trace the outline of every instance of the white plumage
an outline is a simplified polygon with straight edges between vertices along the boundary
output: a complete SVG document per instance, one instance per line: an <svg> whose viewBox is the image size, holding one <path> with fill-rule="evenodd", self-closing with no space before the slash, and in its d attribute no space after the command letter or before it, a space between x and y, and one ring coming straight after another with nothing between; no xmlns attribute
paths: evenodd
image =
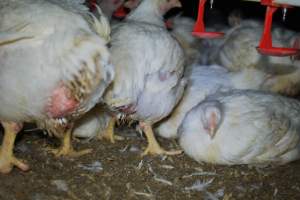
<svg viewBox="0 0 300 200"><path fill-rule="evenodd" d="M253 69L245 69L239 72L230 72L225 68L216 65L208 66L201 66L195 64L188 68L186 75L187 80L188 78L188 83L183 97L170 116L160 122L156 128L159 135L166 138L174 138L178 136L177 133L179 127L187 113L190 110L196 105L203 100L208 96L218 92L223 92L228 91L234 89L259 89L266 78L263 72Z"/></svg>
<svg viewBox="0 0 300 200"><path fill-rule="evenodd" d="M298 159L300 155L300 102L296 100L274 94L247 90L237 90L235 91L211 96L193 108L186 116L179 130L180 139L180 143L186 154L199 162L206 162L210 163L231 165L236 164L283 164Z"/></svg>
<svg viewBox="0 0 300 200"><path fill-rule="evenodd" d="M34 0L1 0L0 5L0 79L0 120L7 130L4 137L14 139L11 135L20 130L10 128L14 123L31 122L37 122L40 127L48 129L58 136L64 135L66 125L71 125L72 121L93 107L100 99L105 89L114 77L114 71L110 61L110 54L106 46L110 31L109 23L102 15L99 21L91 15L86 7L82 5L82 1ZM4 152L12 151L12 147L7 148L3 144L0 158L0 171L7 172L11 170L13 162Z"/></svg>
<svg viewBox="0 0 300 200"><path fill-rule="evenodd" d="M263 24L255 21L245 20L239 25L228 30L225 37L221 43L215 45L208 51L209 53L208 63L213 64L218 64L227 68L231 71L238 71L244 68L255 68L262 71L270 76L263 86L265 90L270 90L277 93L281 93L287 95L295 95L299 92L300 78L299 80L300 75L299 60L295 60L290 57L278 57L262 55L258 52L256 48L259 44L263 30ZM272 34L273 46L282 47L292 47L299 42L299 37L298 33L283 28L275 25L272 30Z"/></svg>
<svg viewBox="0 0 300 200"><path fill-rule="evenodd" d="M195 22L196 21L191 18L185 17L179 15L169 19L168 20L171 24L171 33L178 41L184 50L185 51L186 59L186 65L189 65L195 62L199 61L200 57L202 58L203 56L201 51L200 53L200 49L203 45L202 43L203 41L196 37L191 34L193 30Z"/></svg>
<svg viewBox="0 0 300 200"><path fill-rule="evenodd" d="M80 138L85 138L90 139L94 138L98 136L99 137L104 134L104 132L107 128L111 119L111 116L103 106L99 105L98 105L88 112L80 119L76 121L73 132L73 136Z"/></svg>
<svg viewBox="0 0 300 200"><path fill-rule="evenodd" d="M105 101L116 110L120 111L127 116L133 119L141 122L148 127L147 130L151 129L149 126L167 116L182 96L186 80L182 80L184 61L184 54L182 49L177 41L170 34L165 28L162 15L173 6L180 3L176 0L169 1L163 0L144 0L136 9L129 14L124 23L120 24L113 28L111 45L112 61L116 68L116 75L113 84L109 89L105 96Z"/></svg>

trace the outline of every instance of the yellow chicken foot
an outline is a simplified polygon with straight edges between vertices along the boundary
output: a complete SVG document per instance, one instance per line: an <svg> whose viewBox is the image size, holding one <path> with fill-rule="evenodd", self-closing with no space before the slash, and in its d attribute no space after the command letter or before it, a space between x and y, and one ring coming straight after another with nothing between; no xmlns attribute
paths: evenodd
<svg viewBox="0 0 300 200"><path fill-rule="evenodd" d="M103 140L101 139L106 139L110 141L111 143L115 143L115 140L124 140L124 138L120 136L115 135L114 132L114 128L117 120L115 119L117 118L111 118L106 129L105 128L104 132L98 134L98 139Z"/></svg>
<svg viewBox="0 0 300 200"><path fill-rule="evenodd" d="M147 138L148 144L147 148L145 150L142 154L142 156L149 155L147 154L154 155L177 155L182 153L182 150L175 150L167 151L162 148L158 143L154 135L151 125L144 123L140 123L140 125L144 132Z"/></svg>
<svg viewBox="0 0 300 200"><path fill-rule="evenodd" d="M50 153L51 152L57 157L78 157L92 152L92 149L87 149L79 151L75 151L73 148L71 141L72 135L72 128L71 128L69 129L68 129L63 138L61 146L59 149L50 149Z"/></svg>
<svg viewBox="0 0 300 200"><path fill-rule="evenodd" d="M18 124L10 122L0 122L3 126L4 130L4 136L2 144L0 151L0 173L9 173L13 168L14 165L23 171L25 171L29 170L29 166L22 161L18 159L13 155L13 151L15 139L17 134L21 129L21 128Z"/></svg>

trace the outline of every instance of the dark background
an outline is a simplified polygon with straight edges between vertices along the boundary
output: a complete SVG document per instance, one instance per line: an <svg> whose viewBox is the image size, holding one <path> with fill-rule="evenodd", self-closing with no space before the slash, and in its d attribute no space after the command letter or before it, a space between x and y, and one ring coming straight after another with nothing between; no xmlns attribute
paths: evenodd
<svg viewBox="0 0 300 200"><path fill-rule="evenodd" d="M226 24L227 20L228 14L234 10L239 9L242 13L245 18L253 18L257 19L264 20L265 13L266 7L261 5L259 2L250 2L239 0L214 0L213 8L211 11L210 7L209 0L206 2L205 19L206 20L212 21L212 18L218 20L223 20ZM288 10L285 22L283 22L282 17L282 13L279 9L274 15L273 19L274 23L278 23L283 25L288 28L300 31L300 7L295 7ZM183 15L186 16L192 17L196 19L197 15L198 5L199 0L181 0L183 7ZM171 12L178 12L178 10L174 11Z"/></svg>

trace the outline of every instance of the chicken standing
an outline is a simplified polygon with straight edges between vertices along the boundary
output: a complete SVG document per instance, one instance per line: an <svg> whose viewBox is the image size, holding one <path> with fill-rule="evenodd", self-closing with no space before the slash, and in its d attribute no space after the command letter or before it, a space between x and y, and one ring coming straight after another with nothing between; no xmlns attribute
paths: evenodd
<svg viewBox="0 0 300 200"><path fill-rule="evenodd" d="M263 83L266 79L265 74L255 69L245 69L239 72L229 72L226 68L215 65L209 66L203 66L195 64L187 68L185 75L188 81L187 87L186 88L182 99L173 111L170 116L164 119L159 122L156 128L157 133L161 136L167 138L174 138L178 137L178 129L187 113L195 106L205 99L208 96L218 92L223 92L228 91L234 89L260 89Z"/></svg>
<svg viewBox="0 0 300 200"><path fill-rule="evenodd" d="M1 0L0 5L0 93L0 119L5 131L0 154L0 172L8 173L14 165L23 170L29 169L26 164L14 157L13 152L14 141L17 133L21 130L23 122L35 122L41 127L46 129L55 135L64 138L62 148L58 151L58 155L75 154L70 145L71 132L74 120L93 107L100 99L105 89L114 77L114 70L110 62L110 55L106 46L110 31L108 21L102 16L99 21L89 13L87 8L82 5L83 1L66 0L62 1L56 0Z"/></svg>
<svg viewBox="0 0 300 200"><path fill-rule="evenodd" d="M198 162L204 162L229 165L238 164L283 164L300 158L300 101L275 94L246 90L236 90L228 93L221 93L210 97L193 108L186 116L179 130L180 140L180 144L186 153Z"/></svg>
<svg viewBox="0 0 300 200"><path fill-rule="evenodd" d="M152 124L167 116L180 99L183 93L186 81L182 79L184 64L184 53L178 42L170 34L164 26L163 14L171 8L182 5L176 0L144 0L136 9L129 14L124 23L121 23L114 27L113 26L111 47L112 61L116 68L116 75L113 83L105 95L104 100L111 107L128 117L132 119L140 121L140 126L145 133L149 143L147 148L143 154L175 154L179 151L170 152L163 150L156 141L152 129Z"/></svg>

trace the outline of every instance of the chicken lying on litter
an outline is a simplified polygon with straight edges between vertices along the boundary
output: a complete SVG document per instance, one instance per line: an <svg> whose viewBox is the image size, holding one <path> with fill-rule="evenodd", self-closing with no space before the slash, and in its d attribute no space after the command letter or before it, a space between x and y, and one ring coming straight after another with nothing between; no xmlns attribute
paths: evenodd
<svg viewBox="0 0 300 200"><path fill-rule="evenodd" d="M107 40L109 38L110 28L106 19L102 17L98 20L90 15L87 9L80 0L17 0L1 0L0 5L0 94L0 120L5 130L4 137L0 152L0 172L7 173L12 169L14 165L23 170L28 169L28 165L14 157L13 148L16 135L22 128L23 122L36 122L38 126L47 130L60 138L64 137L62 148L57 151L57 155L75 154L70 145L71 132L74 120L92 108L100 99L105 89L114 78L114 70L110 62L110 55L106 46Z"/></svg>
<svg viewBox="0 0 300 200"><path fill-rule="evenodd" d="M264 86L265 90L270 90L277 93L281 93L287 95L296 95L300 90L300 62L289 57L278 57L262 55L258 52L256 48L259 44L263 29L263 24L252 20L245 20L239 25L231 29L227 32L223 42L217 45L217 47L211 49L208 63L213 64L218 64L227 68L232 71L238 71L242 68L256 68L270 75L270 77L266 82ZM274 26L272 33L273 44L274 46L291 47L299 44L300 38L298 33L280 27Z"/></svg>
<svg viewBox="0 0 300 200"><path fill-rule="evenodd" d="M229 72L226 68L215 65L209 66L203 66L195 64L188 68L185 75L188 80L188 83L185 90L184 95L182 99L178 104L173 111L170 116L160 121L156 129L157 133L161 136L167 138L174 138L178 137L178 129L183 120L186 115L192 108L198 104L208 96L218 92L223 92L228 91L234 89L259 89L266 78L265 74L255 69L245 69L239 72Z"/></svg>
<svg viewBox="0 0 300 200"><path fill-rule="evenodd" d="M105 132L108 131L113 131L115 125L110 113L109 112L103 105L97 105L91 110L78 120L76 122L73 132L73 136L79 138L83 138L92 139L98 137L96 138L101 139L104 137L108 136L112 136L112 138L106 138L109 139L113 143L115 139L119 139L119 137L115 135L110 135Z"/></svg>
<svg viewBox="0 0 300 200"><path fill-rule="evenodd" d="M300 158L300 103L298 100L285 97L276 94L245 90L238 90L227 93L220 93L210 97L193 108L186 116L179 130L180 143L186 154L199 162L204 162L229 165L240 164L283 164Z"/></svg>
<svg viewBox="0 0 300 200"><path fill-rule="evenodd" d="M180 2L176 0L143 0L138 7L127 16L124 23L119 24L113 28L112 33L111 51L112 57L112 62L116 69L116 75L113 83L106 93L104 97L105 102L116 111L131 119L139 121L140 126L146 135L149 144L143 154L176 154L180 152L176 151L166 151L161 148L155 139L152 129L152 124L160 120L169 114L182 96L186 82L182 77L184 65L184 53L178 42L170 34L164 26L163 15L168 10L173 7L179 6Z"/></svg>

